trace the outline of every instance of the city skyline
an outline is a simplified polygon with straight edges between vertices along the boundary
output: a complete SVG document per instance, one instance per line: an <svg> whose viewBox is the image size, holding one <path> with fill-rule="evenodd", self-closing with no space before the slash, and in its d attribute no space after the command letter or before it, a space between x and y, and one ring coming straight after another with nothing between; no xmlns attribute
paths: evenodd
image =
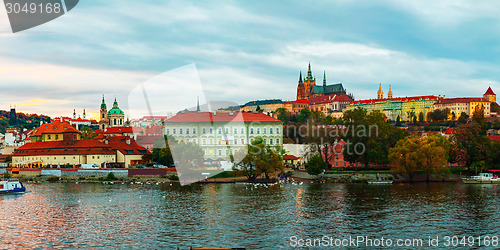
<svg viewBox="0 0 500 250"><path fill-rule="evenodd" d="M286 6L260 2L250 4L238 1L226 3L203 2L195 5L178 1L150 4L108 1L104 2L81 2L74 10L53 21L23 32L12 34L5 11L0 10L0 39L4 45L0 50L0 76L4 97L1 104L5 110L12 104L21 112L45 114L50 116L71 115L74 109L97 113L100 95L117 96L120 103L126 108L126 96L134 87L156 75L195 62L207 98L222 94L227 100L241 104L254 100L279 98L285 100L294 100L299 72L305 73L310 59L314 77L320 80L325 70L329 84L342 82L345 88L358 99L373 98L381 82L385 93L391 84L394 96L428 95L444 95L448 97L479 96L489 86L498 90L500 76L496 56L500 37L491 31L500 21L496 14L500 7L499 3L493 2L487 8L462 1L430 2L399 4L394 1L366 2L362 5L347 1L309 4L297 1Z"/></svg>

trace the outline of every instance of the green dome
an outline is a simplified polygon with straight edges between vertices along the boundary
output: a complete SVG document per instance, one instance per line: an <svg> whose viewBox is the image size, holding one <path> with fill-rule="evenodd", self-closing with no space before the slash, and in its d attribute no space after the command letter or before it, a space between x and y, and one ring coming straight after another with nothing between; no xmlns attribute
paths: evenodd
<svg viewBox="0 0 500 250"><path fill-rule="evenodd" d="M109 110L107 114L109 115L118 114L124 114L124 113L121 109L117 108L113 108Z"/></svg>

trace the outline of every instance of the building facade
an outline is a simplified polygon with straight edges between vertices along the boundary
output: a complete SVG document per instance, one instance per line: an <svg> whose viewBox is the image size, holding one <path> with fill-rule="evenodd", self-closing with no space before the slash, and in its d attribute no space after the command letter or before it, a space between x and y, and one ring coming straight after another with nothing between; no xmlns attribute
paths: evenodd
<svg viewBox="0 0 500 250"><path fill-rule="evenodd" d="M450 113L448 119L451 120L456 120L461 116L462 112L466 114L470 117L473 113L476 108L482 106L484 109L484 113L485 117L490 117L490 101L484 98L440 98L434 105L434 109L439 110L449 109Z"/></svg>
<svg viewBox="0 0 500 250"><path fill-rule="evenodd" d="M173 117L165 121L164 126L165 135L171 136L180 142L193 143L199 145L204 152L205 159L217 160L218 159L229 159L229 156L249 144L257 137L262 137L267 145L274 147L283 145L283 135L282 130L284 124L280 121L263 113L252 113L244 112L232 113L190 112L188 113L180 113Z"/></svg>

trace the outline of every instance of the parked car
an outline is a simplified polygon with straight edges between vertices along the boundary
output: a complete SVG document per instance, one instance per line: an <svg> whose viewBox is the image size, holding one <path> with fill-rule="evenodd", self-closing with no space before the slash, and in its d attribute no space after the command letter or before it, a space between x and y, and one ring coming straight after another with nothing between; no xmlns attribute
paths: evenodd
<svg viewBox="0 0 500 250"><path fill-rule="evenodd" d="M142 166L137 166L137 168L146 169L148 167L144 166L140 165Z"/></svg>

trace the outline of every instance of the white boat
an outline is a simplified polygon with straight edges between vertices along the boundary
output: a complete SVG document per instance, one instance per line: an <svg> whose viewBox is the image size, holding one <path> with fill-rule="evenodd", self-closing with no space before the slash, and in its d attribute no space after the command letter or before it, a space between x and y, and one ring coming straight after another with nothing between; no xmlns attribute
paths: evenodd
<svg viewBox="0 0 500 250"><path fill-rule="evenodd" d="M369 179L368 184L391 184L394 182L391 180L370 180Z"/></svg>
<svg viewBox="0 0 500 250"><path fill-rule="evenodd" d="M17 179L5 179L7 180L1 179L0 182L0 194L3 193L22 193L26 191L26 190L22 183Z"/></svg>
<svg viewBox="0 0 500 250"><path fill-rule="evenodd" d="M481 173L477 176L473 176L464 178L462 178L464 184L500 184L500 178L497 177L499 176L495 176L491 173Z"/></svg>

